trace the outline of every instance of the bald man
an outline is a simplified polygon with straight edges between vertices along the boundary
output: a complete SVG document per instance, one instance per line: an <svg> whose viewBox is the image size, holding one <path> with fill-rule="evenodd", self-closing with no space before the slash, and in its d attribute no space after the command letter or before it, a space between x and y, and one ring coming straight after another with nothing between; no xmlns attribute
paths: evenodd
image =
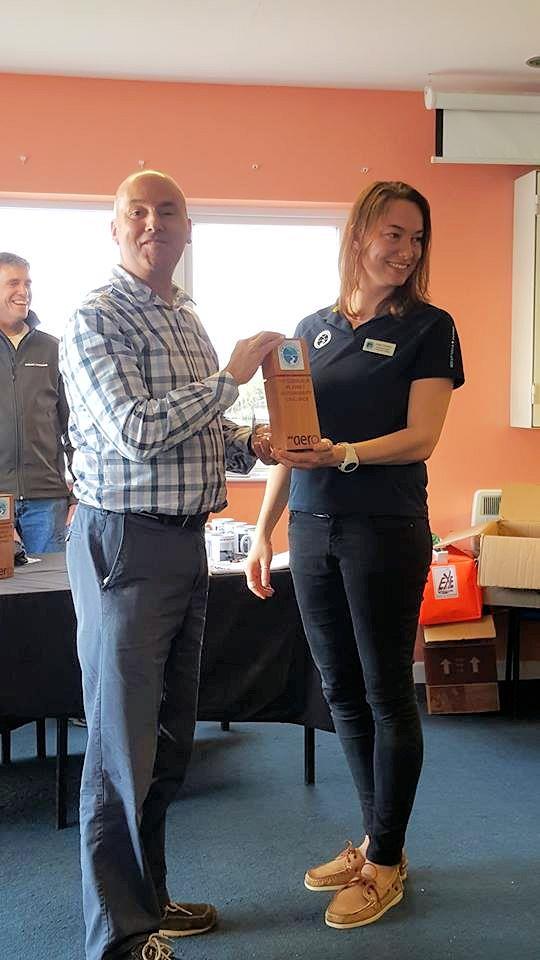
<svg viewBox="0 0 540 960"><path fill-rule="evenodd" d="M203 528L209 512L219 511L226 505L225 468L248 473L259 454L265 457L265 443L223 416L238 395L238 385L249 381L267 353L283 338L278 334L264 332L237 343L226 366L219 371L217 357L187 295L173 284L173 272L192 234L184 197L175 181L160 172L142 172L126 178L117 191L112 231L121 255L109 284L89 294L67 327L61 346L61 366L71 411L70 426L79 507L67 543L67 563L78 623L78 642L88 734L80 801L81 855L87 960L168 960L174 954L163 938L207 932L216 922L216 908L206 903L176 903L167 890L164 842L166 809L183 781L192 748L208 581Z"/></svg>

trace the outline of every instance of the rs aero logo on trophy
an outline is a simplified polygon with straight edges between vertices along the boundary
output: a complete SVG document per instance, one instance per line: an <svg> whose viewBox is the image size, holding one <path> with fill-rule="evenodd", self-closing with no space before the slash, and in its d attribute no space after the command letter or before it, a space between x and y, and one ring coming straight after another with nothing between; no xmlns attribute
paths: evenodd
<svg viewBox="0 0 540 960"><path fill-rule="evenodd" d="M287 434L287 442L291 444L295 447L311 447L319 442L320 438L318 436L311 434Z"/></svg>

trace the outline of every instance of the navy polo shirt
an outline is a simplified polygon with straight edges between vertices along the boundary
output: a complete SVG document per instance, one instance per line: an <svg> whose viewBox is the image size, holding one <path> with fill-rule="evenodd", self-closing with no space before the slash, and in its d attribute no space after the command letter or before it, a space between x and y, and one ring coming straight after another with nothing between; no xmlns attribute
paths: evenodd
<svg viewBox="0 0 540 960"><path fill-rule="evenodd" d="M307 342L322 437L339 441L357 442L393 433L406 427L410 386L413 380L432 378L450 378L458 388L464 381L460 344L452 317L437 307L421 303L401 318L387 314L374 317L355 329L333 306L325 308L301 321L295 332L295 337L303 337ZM425 463L421 461L409 464L381 465L361 465L353 472L344 474L335 467L310 470L293 469L289 505L290 510L338 515L353 513L369 516L427 517L427 472Z"/></svg>

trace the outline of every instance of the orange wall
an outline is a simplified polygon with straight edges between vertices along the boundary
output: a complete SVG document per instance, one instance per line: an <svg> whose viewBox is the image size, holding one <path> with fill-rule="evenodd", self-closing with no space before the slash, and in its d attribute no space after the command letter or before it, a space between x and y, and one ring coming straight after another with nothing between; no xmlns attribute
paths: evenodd
<svg viewBox="0 0 540 960"><path fill-rule="evenodd" d="M433 214L432 300L453 313L461 335L468 384L454 396L444 435L430 463L430 503L433 529L441 534L468 521L472 492L478 487L497 487L509 481L540 481L539 433L508 427L513 179L527 171L523 167L432 165L434 114L425 110L421 93L269 87L223 86L0 75L3 145L0 157L0 192L109 195L139 161L177 176L187 196L196 199L347 204L372 179L407 179L429 197ZM228 515L253 520L262 493L259 483L231 485ZM275 546L284 547L283 526Z"/></svg>

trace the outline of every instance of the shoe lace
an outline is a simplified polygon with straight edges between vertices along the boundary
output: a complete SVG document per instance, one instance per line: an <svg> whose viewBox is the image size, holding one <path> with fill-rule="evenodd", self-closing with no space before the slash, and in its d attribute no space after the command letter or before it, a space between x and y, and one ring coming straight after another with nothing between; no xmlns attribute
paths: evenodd
<svg viewBox="0 0 540 960"><path fill-rule="evenodd" d="M188 916L193 916L193 913L184 907L180 903L170 902L165 906L165 915L177 913L182 913Z"/></svg>
<svg viewBox="0 0 540 960"><path fill-rule="evenodd" d="M348 840L347 845L341 856L345 856L347 867L350 868L355 866L355 861L359 859L357 848L353 844L352 840Z"/></svg>
<svg viewBox="0 0 540 960"><path fill-rule="evenodd" d="M369 903L377 903L380 899L379 892L375 883L371 880L361 875L358 875L350 880L343 889L344 889L354 886L361 886L364 897Z"/></svg>
<svg viewBox="0 0 540 960"><path fill-rule="evenodd" d="M165 941L168 938L162 938L152 934L144 945L141 952L141 960L174 960L174 955L172 950Z"/></svg>

